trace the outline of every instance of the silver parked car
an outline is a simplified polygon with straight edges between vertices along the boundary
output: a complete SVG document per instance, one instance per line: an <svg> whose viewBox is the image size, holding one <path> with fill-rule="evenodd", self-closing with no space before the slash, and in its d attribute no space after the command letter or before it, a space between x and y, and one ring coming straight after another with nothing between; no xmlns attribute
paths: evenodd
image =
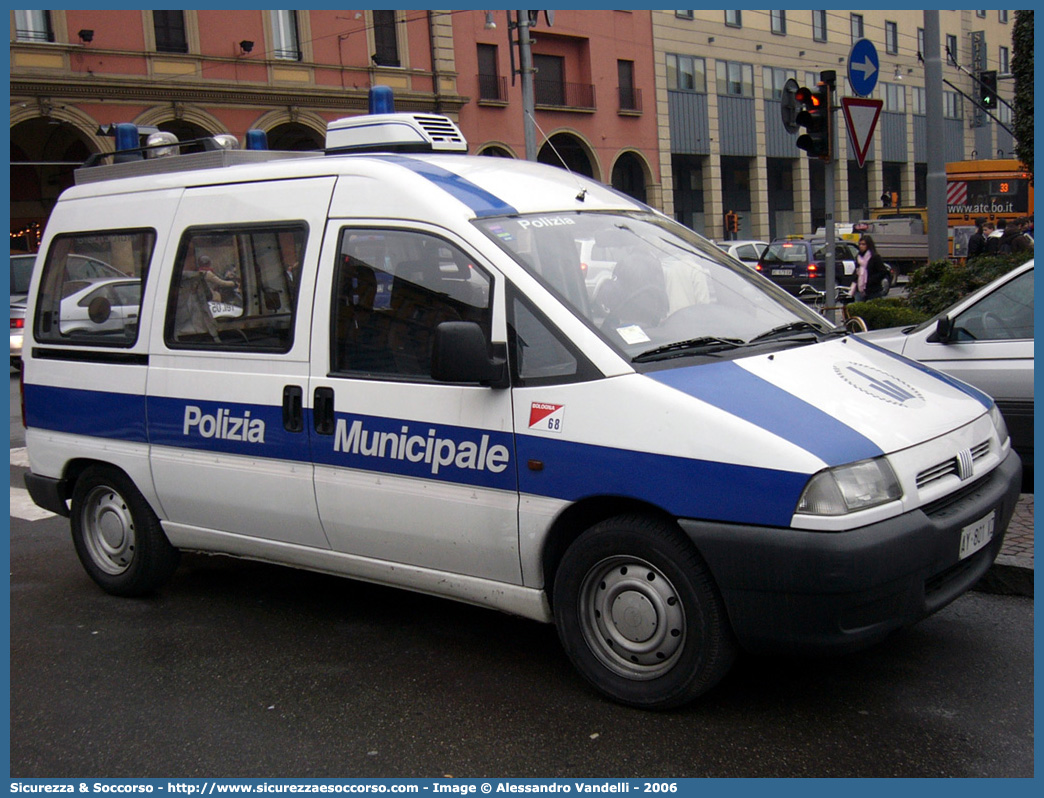
<svg viewBox="0 0 1044 798"><path fill-rule="evenodd" d="M1032 472L1033 456L1034 360L1034 262L1031 260L958 302L937 316L915 327L885 329L860 334L861 338L947 373L982 390L994 398L1006 421L1015 450L1021 455L1026 472Z"/></svg>
<svg viewBox="0 0 1044 798"><path fill-rule="evenodd" d="M25 303L29 288L36 258L36 254L11 254L10 259L10 297L13 304Z"/></svg>
<svg viewBox="0 0 1044 798"><path fill-rule="evenodd" d="M26 313L26 300L36 258L36 254L11 254L10 259L10 306L11 310L10 323L11 368L18 368L20 363L23 339L24 325Z"/></svg>

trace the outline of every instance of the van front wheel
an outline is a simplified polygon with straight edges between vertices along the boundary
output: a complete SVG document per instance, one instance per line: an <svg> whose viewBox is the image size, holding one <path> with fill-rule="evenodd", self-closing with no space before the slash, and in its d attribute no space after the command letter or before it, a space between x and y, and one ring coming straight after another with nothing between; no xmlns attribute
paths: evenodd
<svg viewBox="0 0 1044 798"><path fill-rule="evenodd" d="M168 541L154 512L129 478L119 470L105 466L93 466L85 471L77 481L73 492L70 518L73 541L81 563L91 578L108 593L121 596L140 596L150 593L168 580L178 565L180 553Z"/></svg>
<svg viewBox="0 0 1044 798"><path fill-rule="evenodd" d="M598 524L584 532L567 550L558 569L553 590L555 621L562 644L577 670L598 690L621 703L649 709L664 709L682 705L710 689L727 673L735 657L736 647L720 596L700 556L678 530L662 522L639 516L620 516Z"/></svg>

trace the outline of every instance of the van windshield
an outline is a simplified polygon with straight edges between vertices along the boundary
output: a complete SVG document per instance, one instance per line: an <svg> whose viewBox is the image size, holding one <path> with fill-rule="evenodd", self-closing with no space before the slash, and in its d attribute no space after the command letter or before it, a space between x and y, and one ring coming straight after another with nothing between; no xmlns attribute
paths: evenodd
<svg viewBox="0 0 1044 798"><path fill-rule="evenodd" d="M557 213L480 219L475 223L493 240L630 360L666 351L685 355L685 344L741 345L782 328L825 333L834 328L826 319L743 264L728 258L718 247L679 224L651 213Z"/></svg>

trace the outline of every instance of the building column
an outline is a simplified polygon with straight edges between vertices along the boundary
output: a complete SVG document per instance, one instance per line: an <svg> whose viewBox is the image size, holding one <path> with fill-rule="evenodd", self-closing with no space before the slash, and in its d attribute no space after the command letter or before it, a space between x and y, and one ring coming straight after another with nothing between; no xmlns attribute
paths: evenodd
<svg viewBox="0 0 1044 798"><path fill-rule="evenodd" d="M672 161L672 150L667 83L666 60L659 53L654 62L655 86L655 101L657 129L660 184L659 191L659 204L650 201L649 204L659 208L663 213L671 218L675 218L674 188L674 179Z"/></svg>
<svg viewBox="0 0 1044 798"><path fill-rule="evenodd" d="M746 228L750 238L767 240L770 229L769 217L770 211L767 156L759 155L750 159L750 192L751 206L749 223Z"/></svg>
<svg viewBox="0 0 1044 798"><path fill-rule="evenodd" d="M715 154L706 158L702 172L704 199L704 229L701 233L706 237L713 240L726 238L724 227L724 215L725 211L721 178L722 172L720 155Z"/></svg>
<svg viewBox="0 0 1044 798"><path fill-rule="evenodd" d="M881 160L867 161L866 167L868 175L868 192L869 204L871 208L877 207L881 207L883 204L881 197L885 190L882 164Z"/></svg>
<svg viewBox="0 0 1044 798"><path fill-rule="evenodd" d="M916 191L915 168L913 161L907 161L901 169L901 179L900 200L901 206L916 206Z"/></svg>

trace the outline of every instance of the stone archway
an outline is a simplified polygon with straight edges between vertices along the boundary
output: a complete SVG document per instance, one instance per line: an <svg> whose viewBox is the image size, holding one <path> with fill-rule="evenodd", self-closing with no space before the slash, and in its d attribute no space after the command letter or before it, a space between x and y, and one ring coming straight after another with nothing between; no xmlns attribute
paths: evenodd
<svg viewBox="0 0 1044 798"><path fill-rule="evenodd" d="M477 152L477 155L491 157L497 157L501 158L514 159L515 155L505 146L497 144L486 144L481 150Z"/></svg>
<svg viewBox="0 0 1044 798"><path fill-rule="evenodd" d="M157 123L156 127L161 131L170 132L177 136L179 142L187 142L203 138L207 138L215 134L201 126L185 119L170 119ZM182 154L204 151L202 144L188 144L181 148Z"/></svg>
<svg viewBox="0 0 1044 798"><path fill-rule="evenodd" d="M584 141L572 133L560 132L552 135L538 151L537 162L554 166L567 168L571 172L598 179L595 161L591 154L591 150Z"/></svg>
<svg viewBox="0 0 1044 798"><path fill-rule="evenodd" d="M647 190L649 171L646 162L637 152L628 151L621 154L616 161L612 170L611 185L618 190L644 203L647 202Z"/></svg>
<svg viewBox="0 0 1044 798"><path fill-rule="evenodd" d="M270 150L297 151L312 151L325 149L327 120L318 114L306 111L281 109L264 113L251 124L251 128L266 132L267 145Z"/></svg>
<svg viewBox="0 0 1044 798"><path fill-rule="evenodd" d="M10 190L11 205L10 214L13 249L35 252L39 242L39 236L61 192L75 183L74 170L96 151L91 133L82 130L77 124L52 116L48 117L38 116L21 121L10 128L11 149Z"/></svg>
<svg viewBox="0 0 1044 798"><path fill-rule="evenodd" d="M191 141L229 132L220 120L206 111L191 105L181 106L174 107L168 106L156 106L140 114L133 122L140 127L154 127L161 131L173 133L180 142ZM181 154L203 151L202 144L182 146Z"/></svg>
<svg viewBox="0 0 1044 798"><path fill-rule="evenodd" d="M319 151L325 148L325 138L311 127L297 122L287 122L276 126L266 132L269 149L279 151Z"/></svg>

